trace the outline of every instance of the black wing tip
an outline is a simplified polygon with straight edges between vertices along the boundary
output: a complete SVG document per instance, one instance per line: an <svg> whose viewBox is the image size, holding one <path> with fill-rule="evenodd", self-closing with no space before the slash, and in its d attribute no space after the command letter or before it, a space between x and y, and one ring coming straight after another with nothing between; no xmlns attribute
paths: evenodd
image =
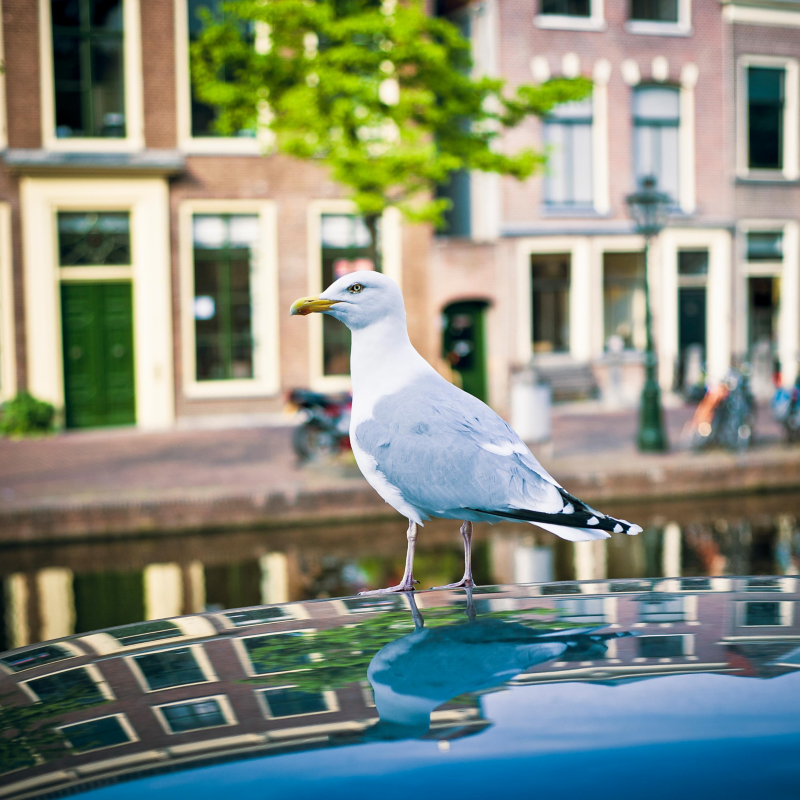
<svg viewBox="0 0 800 800"><path fill-rule="evenodd" d="M623 533L629 535L635 535L642 531L640 526L621 520L601 514L578 502L588 510L575 510L571 513L551 513L541 512L525 509L503 510L490 510L469 508L465 510L496 517L526 522L552 524L566 527L605 531L611 533Z"/></svg>

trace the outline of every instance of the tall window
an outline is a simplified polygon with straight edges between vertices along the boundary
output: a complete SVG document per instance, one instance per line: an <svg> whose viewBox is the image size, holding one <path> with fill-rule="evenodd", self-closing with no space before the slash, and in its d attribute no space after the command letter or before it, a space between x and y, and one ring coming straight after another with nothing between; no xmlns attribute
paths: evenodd
<svg viewBox="0 0 800 800"><path fill-rule="evenodd" d="M65 726L60 729L71 747L77 752L82 752L124 744L131 741L131 736L120 715L111 715L100 718L77 723Z"/></svg>
<svg viewBox="0 0 800 800"><path fill-rule="evenodd" d="M213 215L197 214L193 220L194 264L194 306L196 361L196 377L198 381L244 379L254 378L254 356L252 275L255 263L259 233L259 219L257 215Z"/></svg>
<svg viewBox="0 0 800 800"><path fill-rule="evenodd" d="M219 136L214 124L218 113L215 108L200 101L196 96L193 84L191 90L191 136L196 137L210 137ZM201 9L209 10L217 18L221 19L223 15L223 0L186 0L188 8L189 42L193 42L198 38L203 27L203 22L197 11ZM253 138L256 133L254 129L238 130L237 136ZM246 37L250 42L254 44L254 36L250 30L250 35ZM236 66L230 61L225 69L230 70Z"/></svg>
<svg viewBox="0 0 800 800"><path fill-rule="evenodd" d="M659 190L668 194L677 202L679 185L679 92L677 88L661 86L642 86L634 90L634 128L635 172L638 184L646 176L655 176Z"/></svg>
<svg viewBox="0 0 800 800"><path fill-rule="evenodd" d="M645 308L644 285L645 276L644 261L641 253L622 252L624 253L604 253L603 260L604 338L607 347L612 350L621 349L643 349L645 344ZM613 336L622 347L612 341Z"/></svg>
<svg viewBox="0 0 800 800"><path fill-rule="evenodd" d="M668 22L677 23L679 20L679 4L678 0L632 0L631 5L631 12L630 19L637 21Z"/></svg>
<svg viewBox="0 0 800 800"><path fill-rule="evenodd" d="M47 703L70 702L83 705L89 705L101 702L106 698L93 679L89 671L81 667L34 678L27 682L28 687L34 692L41 702Z"/></svg>
<svg viewBox="0 0 800 800"><path fill-rule="evenodd" d="M207 681L205 674L195 658L193 651L189 647L143 654L133 658L142 674L150 690L154 691L170 687L188 685Z"/></svg>
<svg viewBox="0 0 800 800"><path fill-rule="evenodd" d="M323 290L339 278L351 272L361 270L373 270L382 271L380 221L377 228L377 241L373 249L371 234L363 219L355 215L335 214L324 214L321 218L321 236L322 286ZM327 315L323 315L323 375L328 376L349 375L350 332L342 323Z"/></svg>
<svg viewBox="0 0 800 800"><path fill-rule="evenodd" d="M590 0L541 0L541 14L546 15L552 15L582 17L590 17L591 13L591 4Z"/></svg>
<svg viewBox="0 0 800 800"><path fill-rule="evenodd" d="M748 140L748 166L752 169L783 169L783 131L785 70L781 68L761 67L747 67L747 76L748 118L747 122Z"/></svg>
<svg viewBox="0 0 800 800"><path fill-rule="evenodd" d="M544 138L550 153L548 171L545 181L545 200L548 205L573 207L577 206L590 207L592 203L592 104L590 99L577 103L571 103L555 107L544 123Z"/></svg>
<svg viewBox="0 0 800 800"><path fill-rule="evenodd" d="M160 710L171 733L181 733L206 728L224 726L229 724L226 718L218 698L203 698L197 700L161 706Z"/></svg>
<svg viewBox="0 0 800 800"><path fill-rule="evenodd" d="M783 231L747 231L747 262L783 262Z"/></svg>
<svg viewBox="0 0 800 800"><path fill-rule="evenodd" d="M270 718L275 718L289 717L322 713L332 710L325 693L303 691L292 686L261 690L260 694Z"/></svg>
<svg viewBox="0 0 800 800"><path fill-rule="evenodd" d="M58 212L57 219L59 258L59 267L127 265L131 263L130 216L128 212Z"/></svg>
<svg viewBox="0 0 800 800"><path fill-rule="evenodd" d="M758 270L770 269L776 272L772 275L762 274L749 276L747 280L748 296L748 342L751 360L756 370L764 358L773 368L777 349L781 293L781 272L783 257L783 230L773 231L748 231L746 237L746 257L748 264L755 264Z"/></svg>
<svg viewBox="0 0 800 800"><path fill-rule="evenodd" d="M678 381L685 390L697 385L702 381L702 365L705 360L707 333L706 335L707 282L709 259L709 249L680 249L678 256Z"/></svg>
<svg viewBox="0 0 800 800"><path fill-rule="evenodd" d="M123 138L126 134L123 50L123 0L51 0L56 129L57 138L86 137Z"/></svg>
<svg viewBox="0 0 800 800"><path fill-rule="evenodd" d="M569 254L554 254L552 255L534 255L531 259L532 281L532 333L534 353L569 352L569 308L570 258Z"/></svg>

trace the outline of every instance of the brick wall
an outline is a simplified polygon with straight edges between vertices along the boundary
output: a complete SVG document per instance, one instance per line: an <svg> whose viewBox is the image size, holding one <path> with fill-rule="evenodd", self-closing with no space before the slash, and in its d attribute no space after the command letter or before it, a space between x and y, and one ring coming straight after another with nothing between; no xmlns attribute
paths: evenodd
<svg viewBox="0 0 800 800"><path fill-rule="evenodd" d="M650 36L629 33L625 29L629 3L616 0L604 3L607 29L601 32L581 32L538 29L533 21L536 5L531 0L499 3L499 71L513 85L534 82L530 64L534 56L547 58L553 78L562 75L562 58L568 52L579 56L581 74L591 78L594 65L601 59L609 60L612 70L608 89L609 109L609 169L612 218L625 219L624 196L633 189L632 90L622 79L621 63L630 58L638 64L642 83L651 82L653 57L664 56L669 64L668 84L679 86L682 65L693 62L700 69L696 91L696 183L699 216L721 217L730 212L726 198L725 140L726 120L724 109L722 44L724 32L719 3L715 0L696 0L692 5L692 36ZM535 177L522 184L510 179L504 180L504 219L508 222L530 222L542 216L542 178ZM530 146L542 147L541 122L530 120L504 137L504 147L511 152Z"/></svg>
<svg viewBox="0 0 800 800"><path fill-rule="evenodd" d="M173 4L162 0L141 0L141 20L144 108L145 142L147 148L175 148L177 144L177 125L175 57L175 17Z"/></svg>

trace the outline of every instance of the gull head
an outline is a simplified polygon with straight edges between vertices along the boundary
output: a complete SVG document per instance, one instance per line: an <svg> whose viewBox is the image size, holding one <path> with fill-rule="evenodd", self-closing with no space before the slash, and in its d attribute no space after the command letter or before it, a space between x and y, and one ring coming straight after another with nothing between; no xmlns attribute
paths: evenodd
<svg viewBox="0 0 800 800"><path fill-rule="evenodd" d="M351 330L361 329L389 318L397 319L405 323L405 312L402 294L397 284L390 278L378 272L372 271L355 271L337 280L320 295L300 298L291 305L291 314L304 316L313 313L324 313L341 321Z"/></svg>

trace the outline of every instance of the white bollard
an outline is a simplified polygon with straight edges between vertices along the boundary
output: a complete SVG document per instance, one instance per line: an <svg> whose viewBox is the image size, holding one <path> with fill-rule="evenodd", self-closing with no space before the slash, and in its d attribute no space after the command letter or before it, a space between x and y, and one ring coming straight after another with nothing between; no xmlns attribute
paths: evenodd
<svg viewBox="0 0 800 800"><path fill-rule="evenodd" d="M552 394L551 389L548 385L536 383L532 371L526 371L515 374L512 380L511 395L511 425L523 440L528 443L538 443L550 441L551 436L551 416Z"/></svg>

